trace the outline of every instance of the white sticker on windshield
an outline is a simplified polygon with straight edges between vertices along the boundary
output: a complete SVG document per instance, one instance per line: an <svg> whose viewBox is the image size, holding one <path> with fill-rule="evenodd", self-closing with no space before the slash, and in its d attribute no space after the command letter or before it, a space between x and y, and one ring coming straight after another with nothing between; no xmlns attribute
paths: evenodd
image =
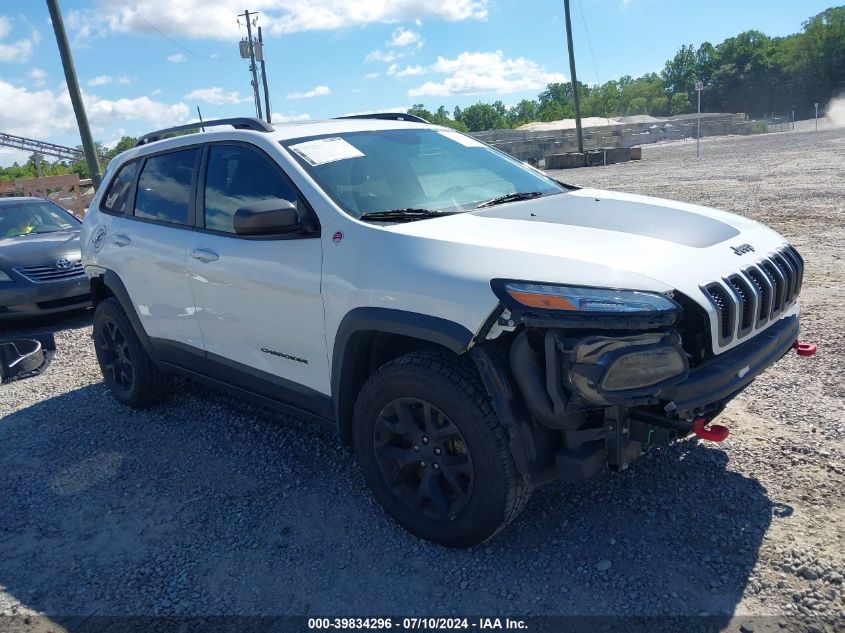
<svg viewBox="0 0 845 633"><path fill-rule="evenodd" d="M333 137L304 142L290 146L290 149L302 157L313 166L317 166L328 163L352 158L363 157L364 154L345 140L339 137Z"/></svg>
<svg viewBox="0 0 845 633"><path fill-rule="evenodd" d="M484 144L471 137L455 131L439 130L438 131L441 135L466 147L484 147Z"/></svg>

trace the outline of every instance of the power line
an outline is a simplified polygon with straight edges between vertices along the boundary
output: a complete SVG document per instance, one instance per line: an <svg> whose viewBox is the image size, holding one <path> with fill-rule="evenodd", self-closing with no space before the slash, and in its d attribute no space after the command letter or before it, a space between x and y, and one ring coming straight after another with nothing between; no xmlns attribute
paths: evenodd
<svg viewBox="0 0 845 633"><path fill-rule="evenodd" d="M135 15L163 37L172 43L181 48L190 54L200 59L218 61L218 58L202 55L194 51L168 35L147 19L139 12L137 8L131 6L124 0L120 0L122 4L135 13Z"/></svg>
<svg viewBox="0 0 845 633"><path fill-rule="evenodd" d="M589 34L587 27L585 16L582 5L581 0L578 0L580 10L590 53L596 77L597 83L599 86L601 83L595 58L593 51Z"/></svg>

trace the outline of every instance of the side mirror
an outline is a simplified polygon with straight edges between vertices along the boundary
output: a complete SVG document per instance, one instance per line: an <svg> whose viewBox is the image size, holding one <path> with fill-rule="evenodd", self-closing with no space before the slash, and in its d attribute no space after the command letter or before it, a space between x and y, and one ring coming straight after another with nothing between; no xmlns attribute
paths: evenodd
<svg viewBox="0 0 845 633"><path fill-rule="evenodd" d="M234 225L235 233L239 235L250 236L275 235L294 232L302 228L298 212L295 204L283 199L271 199L254 203L243 207L237 210L234 216Z"/></svg>

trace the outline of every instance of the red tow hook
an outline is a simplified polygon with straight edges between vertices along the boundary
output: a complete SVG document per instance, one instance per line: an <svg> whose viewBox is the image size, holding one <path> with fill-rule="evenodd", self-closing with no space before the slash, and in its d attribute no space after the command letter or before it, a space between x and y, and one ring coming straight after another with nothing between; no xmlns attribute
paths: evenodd
<svg viewBox="0 0 845 633"><path fill-rule="evenodd" d="M793 348L796 349L798 355L804 357L808 357L812 356L816 354L817 347L815 344L796 340L797 341L793 344Z"/></svg>
<svg viewBox="0 0 845 633"><path fill-rule="evenodd" d="M721 442L728 438L730 432L728 428L722 425L714 424L708 429L704 427L708 424L708 420L704 418L698 418L694 420L692 429L695 435L702 439L717 442Z"/></svg>

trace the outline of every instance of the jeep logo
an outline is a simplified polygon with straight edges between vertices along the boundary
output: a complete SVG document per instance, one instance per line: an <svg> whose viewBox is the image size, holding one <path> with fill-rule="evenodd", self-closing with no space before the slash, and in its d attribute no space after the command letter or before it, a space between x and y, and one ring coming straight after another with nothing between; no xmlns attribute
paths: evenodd
<svg viewBox="0 0 845 633"><path fill-rule="evenodd" d="M747 253L753 252L756 250L749 244L745 243L738 246L732 246L731 249L736 255L740 256Z"/></svg>

